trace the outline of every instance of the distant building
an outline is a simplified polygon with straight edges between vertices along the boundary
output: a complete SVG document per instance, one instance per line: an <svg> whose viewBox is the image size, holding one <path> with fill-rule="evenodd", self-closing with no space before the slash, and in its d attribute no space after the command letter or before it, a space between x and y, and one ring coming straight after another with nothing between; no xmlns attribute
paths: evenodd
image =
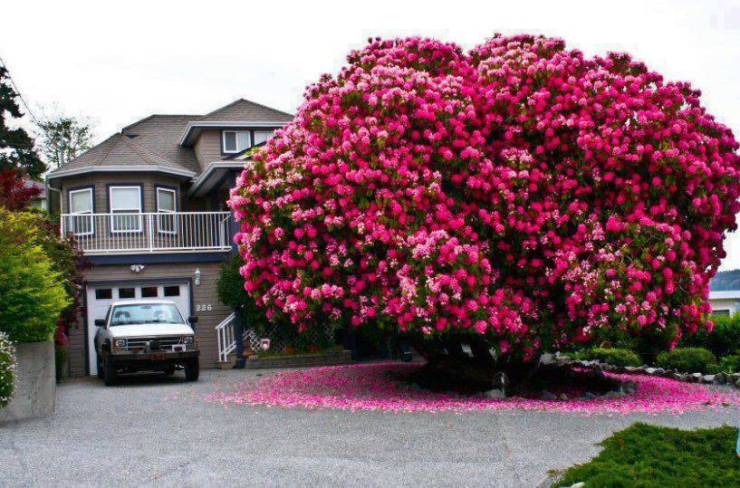
<svg viewBox="0 0 740 488"><path fill-rule="evenodd" d="M39 190L39 193L31 199L30 206L33 208L48 210L47 205L47 201L46 186L44 182L35 181L28 178L24 178L23 183L26 188L35 188Z"/></svg>
<svg viewBox="0 0 740 488"><path fill-rule="evenodd" d="M740 290L725 290L723 291L710 291L709 296L709 301L714 315L721 315L732 316L740 312Z"/></svg>

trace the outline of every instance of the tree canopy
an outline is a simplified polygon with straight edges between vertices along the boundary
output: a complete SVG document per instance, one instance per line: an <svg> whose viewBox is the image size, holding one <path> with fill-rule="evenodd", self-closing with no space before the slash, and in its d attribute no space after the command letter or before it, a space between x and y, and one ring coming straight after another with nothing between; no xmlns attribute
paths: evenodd
<svg viewBox="0 0 740 488"><path fill-rule="evenodd" d="M245 264L241 269L247 290L270 316L286 316L301 330L327 320L357 325L369 323L428 338L460 333L484 339L501 356L514 355L528 361L544 348L605 340L618 335L649 335L669 344L702 328L711 328L706 300L710 282L723 256L723 233L736 228L735 215L740 209L740 160L734 135L701 107L699 91L684 82L670 82L624 53L588 58L559 39L525 35L506 37L498 35L466 53L455 44L428 39L372 39L365 48L350 53L347 65L335 76L326 75L305 90L305 100L294 119L259 151L239 178L229 203L242 227L236 238Z"/></svg>
<svg viewBox="0 0 740 488"><path fill-rule="evenodd" d="M34 141L23 127L9 127L9 121L17 122L23 116L18 102L19 96L11 85L8 72L4 67L0 66L0 171L12 170L25 173L34 178L38 178L46 170L46 166L39 157L34 148Z"/></svg>

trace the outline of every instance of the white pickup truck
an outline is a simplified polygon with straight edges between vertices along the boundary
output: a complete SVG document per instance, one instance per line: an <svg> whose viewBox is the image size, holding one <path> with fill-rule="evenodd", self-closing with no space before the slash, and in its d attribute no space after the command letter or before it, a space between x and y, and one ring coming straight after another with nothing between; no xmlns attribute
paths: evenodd
<svg viewBox="0 0 740 488"><path fill-rule="evenodd" d="M162 371L169 375L174 374L176 367L183 367L187 381L197 381L199 374L199 353L195 339L194 325L197 321L197 317L190 317L186 324L174 302L157 300L142 301L122 301L111 304L104 319L94 320L97 327L95 342L98 376L108 385L115 383L118 374L145 371Z"/></svg>

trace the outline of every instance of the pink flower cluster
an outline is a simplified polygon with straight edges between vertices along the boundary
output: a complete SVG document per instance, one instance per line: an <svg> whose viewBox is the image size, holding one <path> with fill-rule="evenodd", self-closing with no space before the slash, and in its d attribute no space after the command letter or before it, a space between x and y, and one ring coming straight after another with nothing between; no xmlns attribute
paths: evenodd
<svg viewBox="0 0 740 488"><path fill-rule="evenodd" d="M212 393L207 399L227 405L261 405L298 408L328 408L354 411L359 410L374 410L394 412L451 412L521 410L537 410L567 412L585 414L618 413L623 414L668 412L677 414L726 405L736 409L740 403L740 395L732 390L720 391L711 389L703 385L684 383L660 377L637 375L609 375L623 381L630 380L637 384L637 393L619 398L599 398L591 400L543 400L514 397L498 400L481 397L468 397L408 388L393 380L393 376L419 366L417 364L383 363L323 367L281 372L261 379L255 384L242 384L237 391Z"/></svg>
<svg viewBox="0 0 740 488"><path fill-rule="evenodd" d="M735 215L740 209L740 160L732 131L714 120L699 103L699 92L685 83L669 82L623 53L589 59L557 39L524 35L494 38L465 54L457 45L425 39L374 40L348 57L348 63L335 78L327 75L306 90L305 101L293 121L277 134L242 172L228 202L242 227L235 238L245 262L242 271L247 291L272 315L285 314L301 329L329 320L355 324L382 323L429 335L453 331L469 331L487 336L493 343L532 358L543 343L594 342L617 330L626 334L663 333L672 340L712 324L706 320L708 284L723 256L723 233L736 228Z"/></svg>

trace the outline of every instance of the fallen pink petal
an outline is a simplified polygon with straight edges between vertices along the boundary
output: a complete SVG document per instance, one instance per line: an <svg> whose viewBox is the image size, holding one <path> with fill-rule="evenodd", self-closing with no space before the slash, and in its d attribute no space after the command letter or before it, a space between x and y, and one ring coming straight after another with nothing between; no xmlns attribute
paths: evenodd
<svg viewBox="0 0 740 488"><path fill-rule="evenodd" d="M471 397L414 389L393 379L420 365L391 362L378 363L322 367L310 369L285 371L261 378L256 382L242 384L237 391L212 393L206 399L225 405L258 405L309 409L324 408L354 411L363 410L393 412L447 412L460 413L474 411L536 410L585 414L614 413L622 414L641 413L679 413L740 404L740 394L734 391L681 382L666 378L650 376L606 373L622 382L629 380L638 384L636 393L620 398L598 398L591 400L546 400L511 397L499 400L476 396Z"/></svg>

